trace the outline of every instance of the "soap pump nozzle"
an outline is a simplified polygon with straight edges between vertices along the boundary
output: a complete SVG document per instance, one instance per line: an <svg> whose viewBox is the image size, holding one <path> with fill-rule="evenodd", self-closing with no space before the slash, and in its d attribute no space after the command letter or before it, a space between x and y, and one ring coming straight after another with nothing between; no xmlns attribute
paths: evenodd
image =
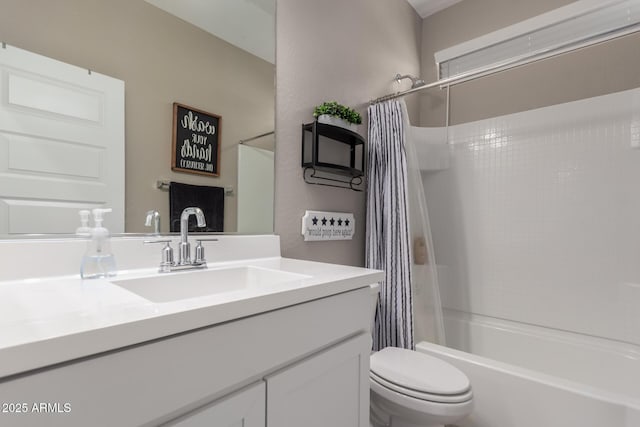
<svg viewBox="0 0 640 427"><path fill-rule="evenodd" d="M96 228L102 228L103 226L104 214L105 213L113 212L111 208L96 208L92 210L92 211L94 219L94 223Z"/></svg>
<svg viewBox="0 0 640 427"><path fill-rule="evenodd" d="M86 236L90 236L92 231L92 230L89 226L89 217L91 213L89 210L80 210L79 213L81 224L81 226L76 229L76 233L77 235Z"/></svg>

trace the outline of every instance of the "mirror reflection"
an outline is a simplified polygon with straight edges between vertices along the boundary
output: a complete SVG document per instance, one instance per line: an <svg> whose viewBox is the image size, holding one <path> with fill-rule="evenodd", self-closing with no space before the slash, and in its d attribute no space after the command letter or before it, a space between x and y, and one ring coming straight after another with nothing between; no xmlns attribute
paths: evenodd
<svg viewBox="0 0 640 427"><path fill-rule="evenodd" d="M63 203L72 215L73 231L81 223L77 211L83 208L101 207L109 202L94 201L98 206L87 206L65 190L63 195L56 194L56 185L72 176L87 184L83 190L87 194L100 176L118 177L124 180L123 212L115 204L113 214L104 221L113 232L154 232L145 225L146 213L155 209L161 216L161 233L170 231L169 195L162 183L176 183L219 188L223 191L223 232L257 233L273 231L274 72L275 0L220 0L205 2L145 0L24 0L20 2L0 0L0 40L10 48L14 47L78 67L88 75L103 75L124 83L124 166L121 171L106 162L93 167L91 153L96 143L92 137L79 144L51 144L46 141L63 141L55 132L48 132L46 137L22 141L31 129L0 129L0 147L19 153L0 162L0 228L0 234L48 232L44 225L55 223L63 210L52 208ZM219 116L219 176L215 177L171 171L173 103L178 103ZM95 124L92 117L70 118L58 112L57 130L76 122L82 131L96 125L114 111L110 106L97 110ZM47 159L48 164L55 163L55 170L39 169L29 178L32 186L16 185L15 176L25 178L25 167L15 167L15 162L31 165L34 158ZM15 68L0 57L4 84ZM34 197L43 207L37 212L29 207ZM72 171L61 171L61 162L73 165ZM104 145L114 144L118 137L106 137ZM14 113L23 114L28 107L14 107ZM219 35L210 34L208 27L219 28ZM80 86L78 79L61 88ZM63 91L57 94L57 99L70 99ZM7 87L1 86L2 98L7 99ZM37 91L32 98L38 98L49 89ZM40 69L40 81L49 82ZM206 3L206 10L196 9L201 3ZM60 227L51 227L50 232L61 232ZM82 95L96 93L83 88ZM90 109L83 109L81 115L90 115ZM21 83L19 71L13 82ZM97 189L92 195L99 199Z"/></svg>

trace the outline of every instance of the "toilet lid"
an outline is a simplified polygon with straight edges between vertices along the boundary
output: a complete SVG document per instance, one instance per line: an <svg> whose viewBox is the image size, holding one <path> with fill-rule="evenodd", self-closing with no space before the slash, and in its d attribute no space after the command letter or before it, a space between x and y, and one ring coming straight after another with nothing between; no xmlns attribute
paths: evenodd
<svg viewBox="0 0 640 427"><path fill-rule="evenodd" d="M437 358L419 352L398 348L388 347L371 355L370 360L370 369L377 376L400 387L432 395L459 395L470 391L470 383L465 374L453 366Z"/></svg>
<svg viewBox="0 0 640 427"><path fill-rule="evenodd" d="M374 373L370 371L370 380L371 390L374 391L388 399L392 400L395 396L400 395L428 402L444 404L457 404L471 401L473 395L471 389L461 394L436 394L418 391L397 385L385 380ZM374 387L375 383L378 387Z"/></svg>

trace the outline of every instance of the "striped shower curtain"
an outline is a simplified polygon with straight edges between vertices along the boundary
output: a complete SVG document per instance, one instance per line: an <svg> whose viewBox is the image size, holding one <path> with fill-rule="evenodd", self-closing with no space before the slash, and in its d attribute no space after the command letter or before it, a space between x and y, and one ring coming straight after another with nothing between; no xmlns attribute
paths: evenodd
<svg viewBox="0 0 640 427"><path fill-rule="evenodd" d="M381 269L385 271L385 277L381 284L373 334L373 349L377 350L390 346L414 349L413 327L410 238L409 231L407 189L407 163L405 147L404 108L400 101L388 101L370 106L368 110L369 117L367 175L366 263L367 268Z"/></svg>

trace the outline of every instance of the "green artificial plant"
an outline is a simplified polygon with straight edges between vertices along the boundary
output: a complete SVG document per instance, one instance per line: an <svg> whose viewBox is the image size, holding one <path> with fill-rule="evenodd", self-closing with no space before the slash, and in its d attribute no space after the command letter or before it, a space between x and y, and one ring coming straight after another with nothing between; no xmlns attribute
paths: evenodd
<svg viewBox="0 0 640 427"><path fill-rule="evenodd" d="M348 107L344 106L334 101L324 102L314 108L313 115L316 119L321 115L328 115L340 118L350 123L358 125L362 123L362 119L360 114L354 110Z"/></svg>

